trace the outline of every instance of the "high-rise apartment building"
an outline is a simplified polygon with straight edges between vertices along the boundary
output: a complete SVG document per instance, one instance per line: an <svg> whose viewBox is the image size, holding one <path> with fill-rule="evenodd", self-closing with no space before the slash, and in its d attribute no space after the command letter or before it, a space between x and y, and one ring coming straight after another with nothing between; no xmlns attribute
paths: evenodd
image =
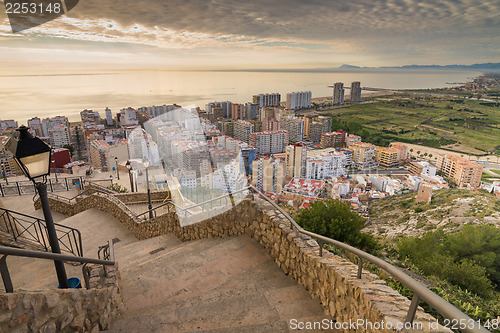
<svg viewBox="0 0 500 333"><path fill-rule="evenodd" d="M362 142L358 142L353 144L350 148L352 149L353 153L353 161L356 166L363 169L364 168L372 167L376 165L375 157L376 151L376 146L372 144Z"/></svg>
<svg viewBox="0 0 500 333"><path fill-rule="evenodd" d="M312 95L311 91L303 91L299 92L295 92L289 93L287 94L286 107L288 109L293 109L293 110L306 108L310 108L311 106L311 99Z"/></svg>
<svg viewBox="0 0 500 333"><path fill-rule="evenodd" d="M281 95L278 93L265 93L267 94L262 94L254 95L253 98L253 103L259 105L257 106L261 108L267 106L279 106L281 101Z"/></svg>
<svg viewBox="0 0 500 333"><path fill-rule="evenodd" d="M289 143L295 143L304 141L304 120L296 117L291 116L287 116L280 119L280 128L288 132Z"/></svg>
<svg viewBox="0 0 500 333"><path fill-rule="evenodd" d="M233 135L234 138L242 141L246 143L250 143L250 134L254 132L254 126L250 122L242 120L237 120L239 121L234 122Z"/></svg>
<svg viewBox="0 0 500 333"><path fill-rule="evenodd" d="M306 162L306 168L305 179L311 179L324 180L337 177L344 176L345 174L345 167L347 164L346 159L346 155L340 152L333 151L328 153L317 156L313 158L308 158Z"/></svg>
<svg viewBox="0 0 500 333"><path fill-rule="evenodd" d="M221 113L222 111L221 117L226 118L231 118L232 108L232 103L229 101L225 101L223 102L216 102L208 103L206 106L206 112L210 114L215 114L214 108L221 108Z"/></svg>
<svg viewBox="0 0 500 333"><path fill-rule="evenodd" d="M285 184L285 165L284 161L270 157L263 157L265 158L260 158L253 161L252 184L257 188L264 191L269 192L276 193L280 193L282 189Z"/></svg>
<svg viewBox="0 0 500 333"><path fill-rule="evenodd" d="M259 120L259 114L258 110L259 108L258 104L248 102L246 103L245 104L245 109L246 119L250 121L255 120Z"/></svg>
<svg viewBox="0 0 500 333"><path fill-rule="evenodd" d="M343 133L339 132L331 132L329 133L325 133L321 135L321 146L323 149L333 147L342 147L346 141L342 141L345 136Z"/></svg>
<svg viewBox="0 0 500 333"><path fill-rule="evenodd" d="M288 135L287 131L281 130L276 131L266 132L259 132L250 134L250 145L254 147L257 155L263 155L270 154L283 153L288 143Z"/></svg>
<svg viewBox="0 0 500 333"><path fill-rule="evenodd" d="M437 155L437 161L436 166L438 170L444 172L445 176L453 179L459 187L463 187L470 186L474 188L479 187L483 170L483 166L459 157L455 155L443 154Z"/></svg>
<svg viewBox="0 0 500 333"><path fill-rule="evenodd" d="M231 117L233 120L237 120L239 119L243 120L247 120L246 113L246 109L245 105L241 104L237 104L235 103L231 105Z"/></svg>
<svg viewBox="0 0 500 333"><path fill-rule="evenodd" d="M333 104L335 104L339 105L344 104L344 86L342 82L338 82L334 84L333 91Z"/></svg>
<svg viewBox="0 0 500 333"><path fill-rule="evenodd" d="M361 88L360 83L359 81L355 81L351 83L350 101L356 103L360 102L361 100Z"/></svg>
<svg viewBox="0 0 500 333"><path fill-rule="evenodd" d="M28 125L28 127L36 133L33 133L37 136L42 137L44 136L42 128L42 122L40 118L39 117L36 117L32 118L27 121Z"/></svg>
<svg viewBox="0 0 500 333"><path fill-rule="evenodd" d="M379 165L383 167L392 167L398 165L398 150L393 148L381 147L377 147L375 158Z"/></svg>
<svg viewBox="0 0 500 333"><path fill-rule="evenodd" d="M262 131L272 131L279 130L280 128L280 123L274 118L264 118L262 121Z"/></svg>
<svg viewBox="0 0 500 333"><path fill-rule="evenodd" d="M106 120L106 125L108 126L112 126L114 123L113 119L112 112L107 106L105 110Z"/></svg>
<svg viewBox="0 0 500 333"><path fill-rule="evenodd" d="M286 147L286 156L285 160L286 166L286 175L288 179L293 177L304 178L306 174L307 146L303 143L295 143L297 144L290 145Z"/></svg>
<svg viewBox="0 0 500 333"><path fill-rule="evenodd" d="M309 127L308 140L315 142L320 142L321 140L321 135L325 133L331 132L332 120L330 117L321 116L317 116L311 123L310 121Z"/></svg>
<svg viewBox="0 0 500 333"><path fill-rule="evenodd" d="M55 125L48 129L48 135L50 142L51 146L56 147L63 147L66 145L70 145L71 141L70 140L69 130L67 126L59 125Z"/></svg>

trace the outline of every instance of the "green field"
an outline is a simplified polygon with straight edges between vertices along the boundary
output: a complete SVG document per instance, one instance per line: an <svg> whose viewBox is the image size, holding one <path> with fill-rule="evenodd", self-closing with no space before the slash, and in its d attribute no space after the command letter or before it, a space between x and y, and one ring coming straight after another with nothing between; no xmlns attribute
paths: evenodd
<svg viewBox="0 0 500 333"><path fill-rule="evenodd" d="M334 121L334 127L343 127L356 134L368 137L377 139L383 143L390 141L402 141L410 143L420 144L436 148L457 142L485 153L499 153L500 143L500 104L460 98L459 97L431 96L427 94L411 94L407 93L379 98L373 103L361 104L330 110L325 113L333 117ZM363 129L358 129L360 124ZM373 142L380 145L381 142Z"/></svg>

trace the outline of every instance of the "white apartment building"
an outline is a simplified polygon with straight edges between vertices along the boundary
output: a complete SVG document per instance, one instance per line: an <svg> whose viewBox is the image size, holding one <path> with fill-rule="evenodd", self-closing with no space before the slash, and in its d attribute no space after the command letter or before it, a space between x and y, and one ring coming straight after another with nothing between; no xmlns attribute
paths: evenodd
<svg viewBox="0 0 500 333"><path fill-rule="evenodd" d="M254 95L253 98L253 103L258 105L258 107L262 108L266 106L279 106L281 101L281 95L278 93L265 93L267 94L262 94Z"/></svg>
<svg viewBox="0 0 500 333"><path fill-rule="evenodd" d="M342 153L333 151L333 152L312 158L308 158L306 162L306 166L305 179L312 179L323 180L343 176L347 173L345 172L346 160L346 156Z"/></svg>
<svg viewBox="0 0 500 333"><path fill-rule="evenodd" d="M62 147L71 143L70 139L69 130L67 126L56 125L48 129L48 132L51 146L56 147Z"/></svg>
<svg viewBox="0 0 500 333"><path fill-rule="evenodd" d="M293 110L305 108L310 108L311 106L311 99L312 95L311 91L303 91L299 92L295 92L289 93L287 94L286 107L288 109L293 109Z"/></svg>
<svg viewBox="0 0 500 333"><path fill-rule="evenodd" d="M139 122L137 118L137 114L135 109L128 107L130 108L125 108L120 110L120 125L123 126L134 126L139 124Z"/></svg>

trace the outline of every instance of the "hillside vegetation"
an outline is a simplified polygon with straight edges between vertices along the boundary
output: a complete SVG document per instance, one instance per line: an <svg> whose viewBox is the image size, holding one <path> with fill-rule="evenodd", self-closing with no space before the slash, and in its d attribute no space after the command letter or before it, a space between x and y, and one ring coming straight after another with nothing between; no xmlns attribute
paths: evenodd
<svg viewBox="0 0 500 333"><path fill-rule="evenodd" d="M442 228L445 232L454 231L469 223L477 225L491 224L500 227L500 198L485 191L472 191L456 189L444 189L442 190L434 191L432 200L430 204L416 203L416 192L399 196L395 196L376 201L370 205L370 224L363 230L374 235L380 235L388 238L392 238L403 235L408 236L420 236L427 232Z"/></svg>

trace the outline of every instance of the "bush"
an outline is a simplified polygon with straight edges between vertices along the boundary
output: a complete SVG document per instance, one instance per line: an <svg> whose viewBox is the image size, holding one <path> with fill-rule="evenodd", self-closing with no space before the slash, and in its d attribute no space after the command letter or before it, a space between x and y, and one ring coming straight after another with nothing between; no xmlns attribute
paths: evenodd
<svg viewBox="0 0 500 333"><path fill-rule="evenodd" d="M123 187L116 183L109 185L108 188L116 192L121 193L126 193L128 191L127 188Z"/></svg>
<svg viewBox="0 0 500 333"><path fill-rule="evenodd" d="M453 234L445 234L442 229L432 232L428 232L421 238L403 237L398 244L400 259L409 261L422 271L426 276L434 276L477 294L487 299L491 297L494 290L494 284L500 284L500 229L493 226L481 226L465 225L461 231Z"/></svg>
<svg viewBox="0 0 500 333"><path fill-rule="evenodd" d="M324 202L317 201L313 203L309 209L302 209L296 221L304 228L310 231L348 244L352 246L357 247L369 252L375 252L378 248L378 244L372 235L361 232L365 223L365 219L350 210L350 206L346 203L336 200L331 199Z"/></svg>

